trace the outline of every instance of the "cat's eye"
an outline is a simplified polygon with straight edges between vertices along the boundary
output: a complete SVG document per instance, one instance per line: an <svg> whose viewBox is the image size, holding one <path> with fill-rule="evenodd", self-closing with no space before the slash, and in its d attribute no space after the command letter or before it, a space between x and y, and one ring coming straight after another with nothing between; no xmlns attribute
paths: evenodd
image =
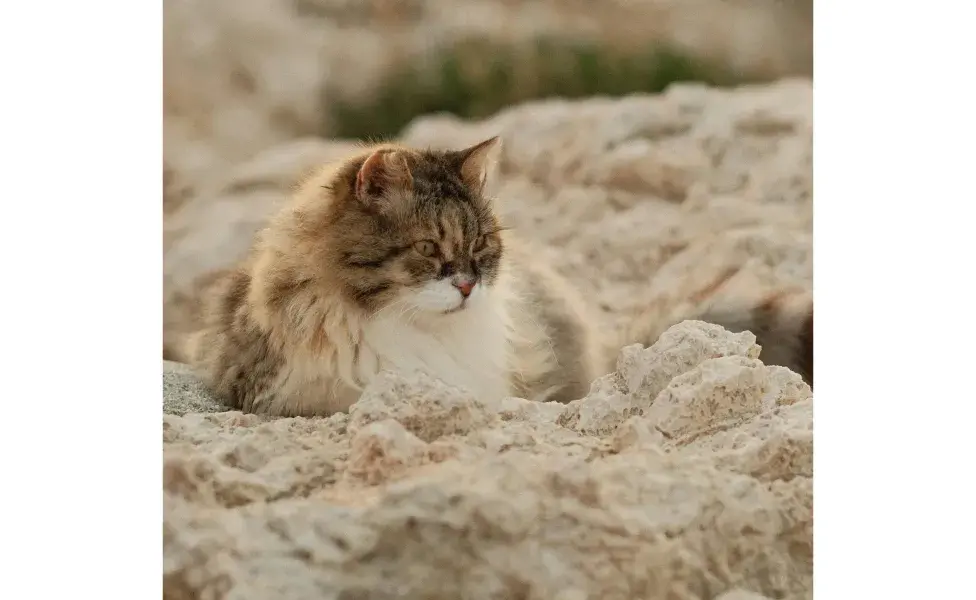
<svg viewBox="0 0 976 600"><path fill-rule="evenodd" d="M437 247L434 242L427 240L422 240L414 244L414 247L417 252L426 257L434 257L437 253Z"/></svg>
<svg viewBox="0 0 976 600"><path fill-rule="evenodd" d="M473 252L477 252L484 249L487 244L487 240L486 236L479 236L474 242L472 249Z"/></svg>

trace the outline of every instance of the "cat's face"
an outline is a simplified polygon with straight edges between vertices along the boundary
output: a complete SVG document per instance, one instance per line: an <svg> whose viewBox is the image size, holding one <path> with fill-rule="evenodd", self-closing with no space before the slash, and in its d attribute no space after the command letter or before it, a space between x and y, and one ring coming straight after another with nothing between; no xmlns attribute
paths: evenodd
<svg viewBox="0 0 976 600"><path fill-rule="evenodd" d="M364 160L356 173L351 195L337 220L337 233L341 236L340 269L350 298L368 310L397 312L408 319L457 313L481 301L496 282L504 250L500 234L501 228L489 202L483 195L489 151L496 147L497 137L469 149L453 152L393 150L377 152Z"/></svg>

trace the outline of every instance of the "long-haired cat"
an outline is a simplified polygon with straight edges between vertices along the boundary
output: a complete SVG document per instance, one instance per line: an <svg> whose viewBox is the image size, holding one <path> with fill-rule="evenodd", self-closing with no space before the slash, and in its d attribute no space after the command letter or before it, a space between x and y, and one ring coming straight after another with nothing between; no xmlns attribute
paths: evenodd
<svg viewBox="0 0 976 600"><path fill-rule="evenodd" d="M592 379L600 374L600 359L590 320L578 292L501 226L484 187L499 139L494 137L474 146L456 151L424 150L379 144L340 164L320 170L301 185L293 199L258 236L249 259L213 284L205 299L202 330L190 338L188 357L219 397L239 410L277 415L325 415L348 409L373 376L385 369L405 371L420 369L489 401L509 395L564 402L584 396Z"/></svg>

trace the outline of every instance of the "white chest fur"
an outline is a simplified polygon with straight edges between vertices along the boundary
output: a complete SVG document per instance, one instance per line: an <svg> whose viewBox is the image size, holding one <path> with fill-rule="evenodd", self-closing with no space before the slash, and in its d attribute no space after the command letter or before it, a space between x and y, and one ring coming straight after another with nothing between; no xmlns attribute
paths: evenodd
<svg viewBox="0 0 976 600"><path fill-rule="evenodd" d="M508 313L509 305L501 294L488 293L471 298L470 306L450 314L429 314L424 316L393 310L379 313L363 321L351 322L347 319L333 319L327 330L330 339L336 341L327 353L294 356L280 373L275 393L262 401L271 403L270 411L276 414L321 415L348 410L374 376L383 370L402 372L423 371L451 385L466 388L485 402L497 402L511 393L510 375L514 360L513 341Z"/></svg>
<svg viewBox="0 0 976 600"><path fill-rule="evenodd" d="M423 319L407 319L400 315L378 316L365 325L359 360L359 377L364 381L384 369L399 371L423 370L451 385L467 388L477 396L488 401L497 401L509 394L510 348L506 307L499 299L486 295L470 306L455 313Z"/></svg>

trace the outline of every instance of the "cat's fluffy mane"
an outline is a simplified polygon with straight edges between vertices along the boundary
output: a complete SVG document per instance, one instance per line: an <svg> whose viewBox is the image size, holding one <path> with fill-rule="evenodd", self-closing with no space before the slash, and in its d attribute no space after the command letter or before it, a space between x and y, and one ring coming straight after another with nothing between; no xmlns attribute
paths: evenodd
<svg viewBox="0 0 976 600"><path fill-rule="evenodd" d="M215 287L206 310L206 326L193 342L193 361L221 397L245 411L287 415L327 414L347 409L370 379L383 369L425 371L450 384L467 388L484 400L499 399L510 393L567 400L585 390L597 361L588 345L576 292L534 259L499 225L484 188L499 141L496 137L461 151L418 150L379 143L341 163L330 165L305 178L291 201L258 236L251 257ZM557 338L566 357L558 356L552 341Z"/></svg>

